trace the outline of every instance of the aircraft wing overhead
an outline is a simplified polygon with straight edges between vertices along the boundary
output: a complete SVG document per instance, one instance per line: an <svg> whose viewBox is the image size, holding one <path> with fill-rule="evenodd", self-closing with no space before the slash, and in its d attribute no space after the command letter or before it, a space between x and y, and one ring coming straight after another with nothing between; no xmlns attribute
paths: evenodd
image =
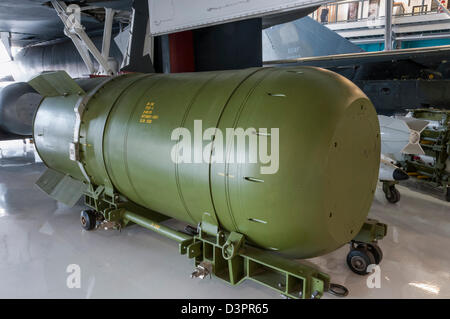
<svg viewBox="0 0 450 319"><path fill-rule="evenodd" d="M410 60L431 67L436 67L442 60L447 59L450 53L450 45L444 45L442 46L413 48L403 49L399 49L392 51L384 51L366 52L342 54L331 55L279 60L269 61L264 62L265 65L312 65L326 68L331 67L339 67L357 64L370 63L379 63L389 61L393 61Z"/></svg>
<svg viewBox="0 0 450 319"><path fill-rule="evenodd" d="M187 1L179 0L148 0L154 10L150 10L151 20L156 23L153 27L154 34L169 33L192 28L209 26L209 25L248 18L255 16L262 16L263 28L290 21L300 18L312 12L323 3L329 2L329 0L271 0L251 1L191 0ZM0 32L10 32L12 45L21 47L47 41L64 38L63 25L52 6L50 0L0 0ZM103 21L104 17L98 9L106 7L118 10L130 11L134 0L63 0L67 4L77 4L82 8L83 16L83 24L88 34L101 34L103 27ZM265 11L259 12L255 9L262 4L266 5ZM207 11L192 10L192 7L202 8ZM201 15L207 16L204 21L200 19ZM190 10L182 9L187 6Z"/></svg>
<svg viewBox="0 0 450 319"><path fill-rule="evenodd" d="M321 5L330 2L330 0L188 0L149 0L150 26L150 30L153 36L205 27L213 25L259 17L268 18L262 23L265 28L269 27L278 23L283 23L300 18L308 14Z"/></svg>

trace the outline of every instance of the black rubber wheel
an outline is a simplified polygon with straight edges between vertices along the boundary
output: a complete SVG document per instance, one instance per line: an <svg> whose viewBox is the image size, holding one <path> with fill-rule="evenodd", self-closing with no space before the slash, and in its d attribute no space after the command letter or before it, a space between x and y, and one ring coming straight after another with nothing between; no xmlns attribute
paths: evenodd
<svg viewBox="0 0 450 319"><path fill-rule="evenodd" d="M449 202L450 202L450 187L447 187L446 192L446 201Z"/></svg>
<svg viewBox="0 0 450 319"><path fill-rule="evenodd" d="M372 244L367 244L367 251L368 249L370 253L371 252L375 259L375 264L379 265L383 258L383 253L380 247L375 243L370 243Z"/></svg>
<svg viewBox="0 0 450 319"><path fill-rule="evenodd" d="M336 296L341 297L345 297L347 296L349 292L347 288L345 286L338 284L330 283L329 292L330 293Z"/></svg>
<svg viewBox="0 0 450 319"><path fill-rule="evenodd" d="M388 187L388 188L385 192L385 196L388 202L394 204L400 201L400 192L396 189L395 185L392 185Z"/></svg>
<svg viewBox="0 0 450 319"><path fill-rule="evenodd" d="M80 219L80 220L82 228L89 231L89 230L93 230L96 226L96 222L97 218L95 211L91 210L84 210L81 212Z"/></svg>
<svg viewBox="0 0 450 319"><path fill-rule="evenodd" d="M368 266L372 264L376 264L374 255L369 251L370 250L357 248L350 251L347 256L347 263L350 269L355 273L359 275L368 275L368 269L367 271Z"/></svg>

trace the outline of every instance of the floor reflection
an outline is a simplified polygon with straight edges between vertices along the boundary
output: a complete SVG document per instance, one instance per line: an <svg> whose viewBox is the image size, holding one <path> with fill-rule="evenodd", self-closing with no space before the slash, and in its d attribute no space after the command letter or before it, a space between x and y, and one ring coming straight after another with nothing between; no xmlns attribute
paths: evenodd
<svg viewBox="0 0 450 319"><path fill-rule="evenodd" d="M189 275L192 271L192 261L177 254L177 243L136 225L117 231L98 231L88 232L81 230L79 219L80 211L85 208L79 203L74 208L58 204L33 184L46 169L30 142L16 141L0 142L0 246L0 298L166 298L281 298L278 294L255 283L247 281L237 287L232 287L216 279L193 282ZM384 253L384 258L380 265L380 288L372 288L367 285L367 277L361 277L351 272L346 263L348 244L329 254L302 262L314 263L316 267L330 275L333 282L346 286L350 292L348 298L450 298L450 204L439 199L399 185L402 198L395 206L387 202L379 184L369 215L388 225L388 235L379 243ZM83 281L81 289L68 289L66 283L66 269L71 263L82 266ZM324 298L339 298L327 294ZM148 289L155 286L159 289Z"/></svg>
<svg viewBox="0 0 450 319"><path fill-rule="evenodd" d="M24 139L21 140L0 141L0 167L17 166L29 165L29 164L42 162L38 155L33 143L32 143L31 139Z"/></svg>

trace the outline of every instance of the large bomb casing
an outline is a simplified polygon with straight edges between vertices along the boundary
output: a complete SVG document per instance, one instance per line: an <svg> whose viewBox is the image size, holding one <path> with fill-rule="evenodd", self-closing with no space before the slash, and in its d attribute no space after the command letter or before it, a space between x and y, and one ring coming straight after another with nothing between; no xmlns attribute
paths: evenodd
<svg viewBox="0 0 450 319"><path fill-rule="evenodd" d="M105 186L107 192L120 194L138 205L194 225L202 221L204 213L214 214L223 229L244 234L250 244L297 258L315 257L334 250L353 239L362 227L371 205L377 181L380 157L380 137L378 120L371 102L354 84L333 72L310 67L280 69L264 68L233 71L165 75L159 74L129 74L103 80L95 89L85 92L73 82L65 88L61 79L52 87L35 79L30 82L45 97L36 114L34 124L34 137L37 150L46 165L56 171L86 183ZM225 128L279 128L279 169L277 174L260 174L260 164L242 163L174 163L171 158L171 151L176 142L171 140L172 131L181 126L193 131L194 120L202 120L203 128L214 127L226 132ZM148 105L153 105L151 122L141 120ZM85 109L78 123L74 109ZM74 140L74 126L77 144L71 148Z"/></svg>

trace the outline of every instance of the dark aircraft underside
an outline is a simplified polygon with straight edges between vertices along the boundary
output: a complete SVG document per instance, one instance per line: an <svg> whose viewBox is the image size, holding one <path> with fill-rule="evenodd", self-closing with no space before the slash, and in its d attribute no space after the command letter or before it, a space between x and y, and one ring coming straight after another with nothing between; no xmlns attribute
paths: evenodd
<svg viewBox="0 0 450 319"><path fill-rule="evenodd" d="M5 32L11 32L12 42L13 46L23 46L56 39L64 37L63 29L63 25L49 1L39 0L2 0L0 3L0 31ZM82 8L89 6L93 8L83 12L83 24L89 33L101 31L103 27L104 12L101 8L108 7L120 10L130 10L132 2L132 0L111 0L107 1L93 0L83 0L81 1L65 1L67 4L72 3L77 4Z"/></svg>

